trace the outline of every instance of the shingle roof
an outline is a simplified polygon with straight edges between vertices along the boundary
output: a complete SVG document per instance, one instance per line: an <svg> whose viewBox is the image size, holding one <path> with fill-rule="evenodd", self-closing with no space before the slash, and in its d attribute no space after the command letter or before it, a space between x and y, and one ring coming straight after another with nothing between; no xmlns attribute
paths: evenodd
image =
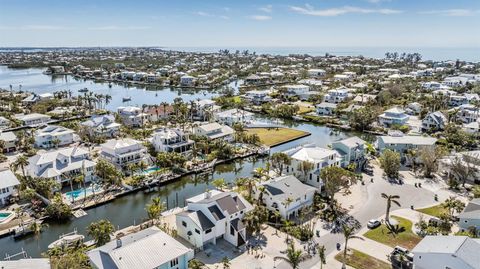
<svg viewBox="0 0 480 269"><path fill-rule="evenodd" d="M306 185L302 183L293 175L285 176L275 178L269 181L262 183L263 186L265 186L266 191L280 200L283 201L289 198L295 199L301 197L307 193L316 191L316 188Z"/></svg>

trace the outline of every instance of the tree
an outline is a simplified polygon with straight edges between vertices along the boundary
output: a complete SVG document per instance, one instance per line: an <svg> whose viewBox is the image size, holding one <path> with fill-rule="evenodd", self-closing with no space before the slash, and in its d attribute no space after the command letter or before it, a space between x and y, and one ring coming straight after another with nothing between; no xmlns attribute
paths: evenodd
<svg viewBox="0 0 480 269"><path fill-rule="evenodd" d="M222 265L224 269L229 269L231 264L229 259L226 255L222 260L221 263L222 261Z"/></svg>
<svg viewBox="0 0 480 269"><path fill-rule="evenodd" d="M273 169L276 170L276 171L278 175L282 175L284 167L291 164L291 159L286 153L280 152L275 152L277 153L273 153L270 158L270 162Z"/></svg>
<svg viewBox="0 0 480 269"><path fill-rule="evenodd" d="M381 169L382 168L383 168L386 175L390 178L394 178L394 179L398 178L400 166L400 154L391 150L387 149L382 154L380 158Z"/></svg>
<svg viewBox="0 0 480 269"><path fill-rule="evenodd" d="M251 198L252 196L253 189L255 186L255 182L256 184L257 180L251 177L241 177L236 179L236 185L240 188L246 188L248 192L248 198Z"/></svg>
<svg viewBox="0 0 480 269"><path fill-rule="evenodd" d="M87 234L91 236L94 240L96 244L97 247L102 246L109 242L110 241L114 231L114 227L112 223L109 221L104 219L97 222L92 222L87 228Z"/></svg>
<svg viewBox="0 0 480 269"><path fill-rule="evenodd" d="M444 151L443 148L439 147L434 148L432 147L425 147L421 149L420 148L419 154L422 164L422 168L424 175L424 177L431 178L433 173L437 172L438 166L438 160L444 155Z"/></svg>
<svg viewBox="0 0 480 269"><path fill-rule="evenodd" d="M381 193L381 197L387 200L386 215L385 220L388 224L389 222L389 217L391 206L392 203L400 207L401 206L398 200L401 197L397 195L388 195L384 193Z"/></svg>
<svg viewBox="0 0 480 269"><path fill-rule="evenodd" d="M118 185L121 181L123 175L122 174L114 165L104 160L100 159L99 161L98 159L95 169L95 173L98 177L102 179L103 183L107 186Z"/></svg>
<svg viewBox="0 0 480 269"><path fill-rule="evenodd" d="M28 166L29 162L27 157L24 155L20 155L12 164L13 170L15 171L19 168L21 168L22 173L23 177L26 177L25 167Z"/></svg>
<svg viewBox="0 0 480 269"><path fill-rule="evenodd" d="M475 199L476 198L480 198L480 185L477 185L473 187L472 193Z"/></svg>
<svg viewBox="0 0 480 269"><path fill-rule="evenodd" d="M450 170L452 174L456 177L456 179L462 182L462 186L465 186L466 181L470 180L469 179L474 177L478 171L478 169L471 163L467 161L469 160L464 161L462 157L458 156L456 156L451 163Z"/></svg>
<svg viewBox="0 0 480 269"><path fill-rule="evenodd" d="M222 190L227 186L226 182L224 178L220 178L216 179L212 181L212 185L216 188L220 190Z"/></svg>
<svg viewBox="0 0 480 269"><path fill-rule="evenodd" d="M343 256L342 268L345 269L346 267L345 260L346 262L348 246L348 241L351 239L358 239L365 240L361 237L353 235L355 234L355 228L349 226L345 224L343 225L342 226L342 232L344 237L345 243L344 247Z"/></svg>
<svg viewBox="0 0 480 269"><path fill-rule="evenodd" d="M366 106L366 107L361 108L353 110L350 115L349 120L350 126L354 129L358 131L362 131L367 130L371 128L373 122L375 122L379 114L378 109L377 107Z"/></svg>
<svg viewBox="0 0 480 269"><path fill-rule="evenodd" d="M334 206L334 195L343 189L347 189L356 181L356 177L353 173L346 170L340 167L334 166L326 167L321 170L320 176L324 182L325 192L328 198L330 206L333 210Z"/></svg>
<svg viewBox="0 0 480 269"><path fill-rule="evenodd" d="M252 211L246 213L244 217L243 222L245 223L247 228L250 233L259 233L261 230L261 225L267 221L268 219L268 210L265 206L256 205Z"/></svg>
<svg viewBox="0 0 480 269"><path fill-rule="evenodd" d="M45 209L48 216L53 219L62 221L68 219L73 215L70 206L69 206L63 202L61 195L56 195L51 203Z"/></svg>
<svg viewBox="0 0 480 269"><path fill-rule="evenodd" d="M464 203L461 201L452 196L451 196L442 203L443 208L447 209L451 220L455 213L460 213L465 207L465 203Z"/></svg>
<svg viewBox="0 0 480 269"><path fill-rule="evenodd" d="M321 245L323 246L318 246L317 251L319 256L320 262L320 269L321 269L324 267L322 266L326 264L326 252L325 254L326 249L325 246Z"/></svg>
<svg viewBox="0 0 480 269"><path fill-rule="evenodd" d="M146 210L147 212L148 218L153 221L159 218L160 217L162 212L166 210L166 208L165 203L162 202L160 197L154 197L153 199L152 197L151 203L147 204Z"/></svg>
<svg viewBox="0 0 480 269"><path fill-rule="evenodd" d="M287 249L286 256L287 257L279 257L281 256L274 257L274 260L283 260L290 264L290 266L294 269L298 269L301 262L306 260L309 256L303 253L302 250L298 249L299 250L296 249L294 244L290 243Z"/></svg>
<svg viewBox="0 0 480 269"><path fill-rule="evenodd" d="M191 269L200 269L205 268L205 267L204 263L203 263L197 259L193 258L195 259L190 260L188 263L188 268Z"/></svg>
<svg viewBox="0 0 480 269"><path fill-rule="evenodd" d="M304 160L298 164L297 170L301 171L303 175L304 179L304 181L306 181L308 177L308 173L313 169L314 169L314 163L307 160Z"/></svg>

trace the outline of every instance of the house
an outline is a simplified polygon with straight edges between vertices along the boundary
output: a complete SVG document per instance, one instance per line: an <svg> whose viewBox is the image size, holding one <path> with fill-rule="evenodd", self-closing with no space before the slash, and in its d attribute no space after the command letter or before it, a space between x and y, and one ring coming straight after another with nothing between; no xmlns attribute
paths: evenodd
<svg viewBox="0 0 480 269"><path fill-rule="evenodd" d="M378 116L379 123L382 125L387 127L393 125L405 125L409 118L409 117L402 108L394 107L392 108L387 110L382 114Z"/></svg>
<svg viewBox="0 0 480 269"><path fill-rule="evenodd" d="M195 141L190 140L186 134L182 131L178 129L170 129L164 128L154 133L151 142L157 152L169 152L186 153L190 151Z"/></svg>
<svg viewBox="0 0 480 269"><path fill-rule="evenodd" d="M149 115L144 113L143 113L142 109L138 107L128 106L126 107L118 107L117 111L119 116L121 119L123 124L129 127L140 127L144 124L148 122Z"/></svg>
<svg viewBox="0 0 480 269"><path fill-rule="evenodd" d="M246 241L246 228L242 221L245 214L254 209L251 204L235 192L224 192L216 190L212 190L190 198L186 200L187 205L185 210L176 215L176 223L178 235L186 240L196 248L202 249L207 243L216 244L217 239L222 238L234 246L237 247L244 245Z"/></svg>
<svg viewBox="0 0 480 269"><path fill-rule="evenodd" d="M11 123L10 120L9 120L4 117L0 116L0 130L6 129L9 128Z"/></svg>
<svg viewBox="0 0 480 269"><path fill-rule="evenodd" d="M321 103L316 105L316 108L317 114L325 116L330 116L335 114L335 111L337 107L337 104L333 103L323 102Z"/></svg>
<svg viewBox="0 0 480 269"><path fill-rule="evenodd" d="M194 115L192 116L196 119L204 121L210 120L213 116L215 112L216 113L220 111L221 107L217 105L215 105L215 101L214 101L210 99L200 99L202 100L197 100L193 103L195 103Z"/></svg>
<svg viewBox="0 0 480 269"><path fill-rule="evenodd" d="M473 239L466 236L425 236L415 247L412 251L414 254L414 259L413 263L415 269L442 269L446 268L457 269L476 269L480 268L480 243L480 239Z"/></svg>
<svg viewBox="0 0 480 269"><path fill-rule="evenodd" d="M451 95L448 102L449 106L453 107L457 107L463 105L468 104L469 102L467 97L462 95Z"/></svg>
<svg viewBox="0 0 480 269"><path fill-rule="evenodd" d="M465 123L464 122L462 129L466 132L473 135L478 135L480 130L480 125L478 121L473 121L475 122Z"/></svg>
<svg viewBox="0 0 480 269"><path fill-rule="evenodd" d="M365 155L366 151L365 146L367 142L356 136L354 136L349 138L338 141L332 143L332 149L338 152L342 159L341 166L346 168L349 164L353 163L357 165L357 167L361 167L365 160Z"/></svg>
<svg viewBox="0 0 480 269"><path fill-rule="evenodd" d="M322 69L308 69L307 72L308 76L314 78L320 78L325 76L326 75L326 71Z"/></svg>
<svg viewBox="0 0 480 269"><path fill-rule="evenodd" d="M278 211L283 219L291 219L297 217L302 209L309 207L313 204L314 195L317 190L316 188L306 185L301 182L293 175L279 177L263 182L254 188L254 195L256 199L260 199L260 194L262 197L262 201L270 211ZM264 187L264 192L262 195L259 186Z"/></svg>
<svg viewBox="0 0 480 269"><path fill-rule="evenodd" d="M250 85L255 85L260 84L265 80L259 76L254 74L251 74L244 79L245 83L245 84Z"/></svg>
<svg viewBox="0 0 480 269"><path fill-rule="evenodd" d="M449 111L456 112L456 117L464 123L469 123L478 121L480 114L480 112L478 108L473 105L469 104L466 104L452 109Z"/></svg>
<svg viewBox="0 0 480 269"><path fill-rule="evenodd" d="M13 116L18 120L22 122L23 126L37 126L39 125L48 123L51 119L51 117L46 115L35 113L31 113L33 114L26 114L28 115L21 114Z"/></svg>
<svg viewBox="0 0 480 269"><path fill-rule="evenodd" d="M284 173L294 175L307 184L315 187L320 190L323 185L323 181L320 177L321 170L326 167L335 166L341 166L341 159L337 151L323 148L313 145L306 145L286 151L284 152L291 157L291 164L282 169ZM313 164L313 167L308 172L301 169L303 162L308 162Z"/></svg>
<svg viewBox="0 0 480 269"><path fill-rule="evenodd" d="M447 119L442 112L438 111L434 112L432 112L428 113L422 121L421 129L423 132L430 131L434 131L443 130L447 124L448 123Z"/></svg>
<svg viewBox="0 0 480 269"><path fill-rule="evenodd" d="M182 75L180 79L180 85L185 87L189 87L193 86L195 81L195 77L187 75Z"/></svg>
<svg viewBox="0 0 480 269"><path fill-rule="evenodd" d="M148 115L148 120L151 122L155 122L159 120L166 119L173 114L174 110L173 106L171 105L163 105L161 104L157 106L152 106L148 107L145 113Z"/></svg>
<svg viewBox="0 0 480 269"><path fill-rule="evenodd" d="M288 85L282 86L287 96L296 96L303 100L307 100L309 95L310 87L305 85L299 84L295 84L297 85Z"/></svg>
<svg viewBox="0 0 480 269"><path fill-rule="evenodd" d="M480 150L474 150L472 151L468 151L455 153L440 160L441 165L438 166L441 168L443 173L447 174L450 177L456 178L458 180L465 180L470 183L476 184L480 184ZM457 177L460 176L456 173L453 173L452 169L452 165L457 161L461 162L464 168L470 170L468 173L467 178L463 178L461 179Z"/></svg>
<svg viewBox="0 0 480 269"><path fill-rule="evenodd" d="M4 171L0 171L0 205L4 206L10 204L10 198L14 196L18 195L18 193L17 189L20 184L19 180L17 178L14 173L10 170L2 170Z"/></svg>
<svg viewBox="0 0 480 269"><path fill-rule="evenodd" d="M59 183L69 182L74 177L81 174L85 175L85 182L91 182L95 177L94 169L96 164L91 158L89 151L87 149L80 147L69 147L67 148L41 153L38 153L28 159L29 164L27 165L26 170L27 174L35 178L39 177L44 178L53 178Z"/></svg>
<svg viewBox="0 0 480 269"><path fill-rule="evenodd" d="M143 161L149 163L147 157L147 152L143 144L139 141L128 138L123 138L121 139L113 139L109 140L101 145L101 150L100 157L108 161L114 165L118 168L124 168L130 163L137 164Z"/></svg>
<svg viewBox="0 0 480 269"><path fill-rule="evenodd" d="M422 105L420 103L416 102L411 102L413 103L409 103L406 108L405 111L408 115L416 115L420 114L420 113L422 109Z"/></svg>
<svg viewBox="0 0 480 269"><path fill-rule="evenodd" d="M80 140L73 130L64 127L62 126L50 125L36 131L35 130L34 136L35 142L35 146L41 148L50 148L60 146L65 146L71 144Z"/></svg>
<svg viewBox="0 0 480 269"><path fill-rule="evenodd" d="M271 91L269 90L250 90L252 91L247 91L243 97L254 104L258 105L272 101L272 99L269 95Z"/></svg>
<svg viewBox="0 0 480 269"><path fill-rule="evenodd" d="M49 258L23 258L25 259L13 260L1 260L0 263L0 268L5 269L28 269L32 268L39 269L51 269L50 260Z"/></svg>
<svg viewBox="0 0 480 269"><path fill-rule="evenodd" d="M17 136L12 132L4 132L0 131L0 141L2 141L4 142L3 149L3 153L7 153L16 151L17 144L18 140Z"/></svg>
<svg viewBox="0 0 480 269"><path fill-rule="evenodd" d="M327 94L325 94L324 98L324 102L337 104L345 101L351 97L350 90L350 89L345 88L341 87L343 88L333 89L328 91Z"/></svg>
<svg viewBox="0 0 480 269"><path fill-rule="evenodd" d="M226 125L222 125L218 123L214 122L215 123L210 123L204 124L194 128L193 133L198 136L205 136L210 140L222 139L229 142L233 141L235 131L230 127Z"/></svg>
<svg viewBox="0 0 480 269"><path fill-rule="evenodd" d="M111 138L117 136L120 130L121 124L115 122L115 117L112 115L93 115L90 119L81 123L82 126L90 136L95 136L106 137Z"/></svg>
<svg viewBox="0 0 480 269"><path fill-rule="evenodd" d="M458 224L460 228L461 231L467 231L471 228L474 227L477 233L477 236L480 236L480 198L474 198L476 199L472 199L464 209L458 216L459 219Z"/></svg>
<svg viewBox="0 0 480 269"><path fill-rule="evenodd" d="M147 268L170 269L188 269L188 263L194 256L194 251L179 242L155 226L123 236L109 242L102 246L92 249L86 253L93 267L97 269L140 269Z"/></svg>
<svg viewBox="0 0 480 269"><path fill-rule="evenodd" d="M224 111L218 112L214 114L214 118L220 123L226 124L230 126L234 125L236 123L248 124L249 123L253 120L254 114L250 112L239 109L231 109Z"/></svg>
<svg viewBox="0 0 480 269"><path fill-rule="evenodd" d="M406 161L406 155L409 149L416 149L427 148L429 147L434 149L437 139L432 137L420 136L400 135L398 136L379 136L376 143L379 151L382 152L387 149L400 153L401 158L402 162Z"/></svg>
<svg viewBox="0 0 480 269"><path fill-rule="evenodd" d="M367 103L376 99L376 95L369 94L365 94L361 93L359 94L357 94L353 100L354 103L359 105L363 105Z"/></svg>

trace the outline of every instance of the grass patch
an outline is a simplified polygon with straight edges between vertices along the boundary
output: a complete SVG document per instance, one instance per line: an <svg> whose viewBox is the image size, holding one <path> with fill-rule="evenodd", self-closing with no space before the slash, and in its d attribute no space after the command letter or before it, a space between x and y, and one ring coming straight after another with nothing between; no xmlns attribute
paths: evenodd
<svg viewBox="0 0 480 269"><path fill-rule="evenodd" d="M448 213L448 210L444 208L441 204L426 208L418 209L416 211L432 216L439 218L442 214Z"/></svg>
<svg viewBox="0 0 480 269"><path fill-rule="evenodd" d="M268 146L272 146L298 138L309 134L308 132L287 128L250 128L246 130L248 134L256 134L259 136L261 143Z"/></svg>
<svg viewBox="0 0 480 269"><path fill-rule="evenodd" d="M299 107L299 112L298 110L297 114L305 114L311 112L316 110L312 107L309 107L301 105Z"/></svg>
<svg viewBox="0 0 480 269"><path fill-rule="evenodd" d="M347 253L346 261L345 261L348 266L359 269L366 269L364 268L373 269L391 269L391 265L385 262L361 252L354 249L350 249L349 253ZM336 255L335 258L338 262L344 262L343 251L342 251Z"/></svg>
<svg viewBox="0 0 480 269"><path fill-rule="evenodd" d="M387 228L385 224L383 224L375 229L367 231L364 235L365 237L389 246L393 247L397 246L401 246L411 250L421 241L421 237L417 235L412 232L412 222L406 219L396 216L392 216L392 218L398 221L398 225L404 228L405 230L395 235L391 234Z"/></svg>

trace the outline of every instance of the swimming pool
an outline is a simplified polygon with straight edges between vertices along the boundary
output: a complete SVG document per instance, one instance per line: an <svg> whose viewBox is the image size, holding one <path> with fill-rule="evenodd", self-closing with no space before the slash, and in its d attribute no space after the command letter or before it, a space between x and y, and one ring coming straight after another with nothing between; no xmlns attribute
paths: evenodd
<svg viewBox="0 0 480 269"><path fill-rule="evenodd" d="M66 198L70 201L72 202L76 199L82 199L87 197L95 193L96 194L103 192L103 188L97 185L93 186L90 186L85 189L83 188L72 191L65 193Z"/></svg>
<svg viewBox="0 0 480 269"><path fill-rule="evenodd" d="M145 170L140 174L144 175L148 175L150 174L161 170L162 169L156 166L155 167L151 167Z"/></svg>
<svg viewBox="0 0 480 269"><path fill-rule="evenodd" d="M13 212L12 212L2 211L4 212L0 212L0 223L4 223L7 222L13 218Z"/></svg>

